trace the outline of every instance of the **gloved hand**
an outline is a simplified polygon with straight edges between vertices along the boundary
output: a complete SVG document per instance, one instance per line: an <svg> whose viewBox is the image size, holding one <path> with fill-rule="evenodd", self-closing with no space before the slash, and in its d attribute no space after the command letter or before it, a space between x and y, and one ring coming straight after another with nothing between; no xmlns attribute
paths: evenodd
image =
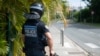
<svg viewBox="0 0 100 56"><path fill-rule="evenodd" d="M50 56L60 56L55 53L53 54L54 53L50 53Z"/></svg>

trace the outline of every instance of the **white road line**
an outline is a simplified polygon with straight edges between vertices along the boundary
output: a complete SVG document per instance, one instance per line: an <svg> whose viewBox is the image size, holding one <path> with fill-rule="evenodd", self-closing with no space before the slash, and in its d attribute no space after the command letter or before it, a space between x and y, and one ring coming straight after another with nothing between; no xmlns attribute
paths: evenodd
<svg viewBox="0 0 100 56"><path fill-rule="evenodd" d="M100 47L92 43L83 43L86 45L91 48L100 48Z"/></svg>

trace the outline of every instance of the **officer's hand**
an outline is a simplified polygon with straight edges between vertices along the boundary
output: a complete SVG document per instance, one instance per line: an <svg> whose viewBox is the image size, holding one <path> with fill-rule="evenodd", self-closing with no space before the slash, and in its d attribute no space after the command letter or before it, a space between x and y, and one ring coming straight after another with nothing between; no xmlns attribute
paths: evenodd
<svg viewBox="0 0 100 56"><path fill-rule="evenodd" d="M50 56L60 56L58 55L57 55L53 50L50 54Z"/></svg>
<svg viewBox="0 0 100 56"><path fill-rule="evenodd" d="M55 52L54 51L50 51L50 56L54 56Z"/></svg>
<svg viewBox="0 0 100 56"><path fill-rule="evenodd" d="M55 53L50 53L50 56L60 56Z"/></svg>

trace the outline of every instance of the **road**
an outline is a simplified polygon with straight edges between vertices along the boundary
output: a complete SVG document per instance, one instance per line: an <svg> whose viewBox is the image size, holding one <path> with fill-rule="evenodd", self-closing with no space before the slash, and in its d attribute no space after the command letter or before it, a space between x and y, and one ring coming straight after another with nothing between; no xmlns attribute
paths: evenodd
<svg viewBox="0 0 100 56"><path fill-rule="evenodd" d="M90 56L93 56L91 55L96 56L100 56L100 28L98 28L91 26L77 23L69 23L67 27L65 28L64 33L66 36L77 44L82 48L91 54ZM61 27L63 27L63 24L60 22L56 23L55 24L55 25L60 31Z"/></svg>

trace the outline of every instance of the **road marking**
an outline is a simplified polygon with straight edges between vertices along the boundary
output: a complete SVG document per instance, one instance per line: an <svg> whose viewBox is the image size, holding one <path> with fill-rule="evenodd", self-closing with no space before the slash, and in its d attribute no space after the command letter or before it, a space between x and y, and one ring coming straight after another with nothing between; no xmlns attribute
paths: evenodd
<svg viewBox="0 0 100 56"><path fill-rule="evenodd" d="M92 43L83 43L86 45L91 48L100 48L100 47Z"/></svg>

